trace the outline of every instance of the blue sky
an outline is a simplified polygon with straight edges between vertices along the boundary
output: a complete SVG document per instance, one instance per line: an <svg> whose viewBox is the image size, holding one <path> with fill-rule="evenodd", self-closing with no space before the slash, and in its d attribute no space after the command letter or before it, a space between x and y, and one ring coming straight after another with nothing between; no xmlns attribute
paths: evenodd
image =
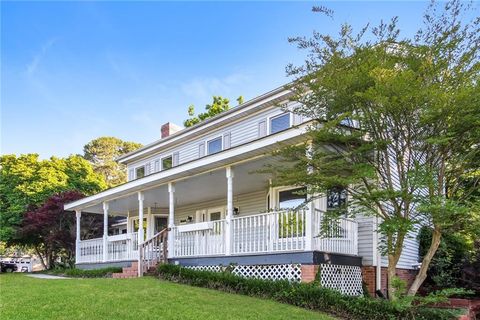
<svg viewBox="0 0 480 320"><path fill-rule="evenodd" d="M382 19L398 15L404 35L411 35L420 24L425 2L321 2L335 11L334 20L310 12L314 2L206 2L145 2L137 3L115 2L1 2L1 154L39 153L42 158L80 153L84 144L99 136L115 136L125 140L149 143L159 138L161 124L169 121L179 124L187 117L187 105L194 104L199 112L213 95L222 95L230 98L233 103L240 94L249 99L288 82L284 68L289 62L300 63L305 54L286 41L289 36L310 35L313 29L327 33L337 32L340 24L347 21L358 28L369 22L376 24Z"/></svg>

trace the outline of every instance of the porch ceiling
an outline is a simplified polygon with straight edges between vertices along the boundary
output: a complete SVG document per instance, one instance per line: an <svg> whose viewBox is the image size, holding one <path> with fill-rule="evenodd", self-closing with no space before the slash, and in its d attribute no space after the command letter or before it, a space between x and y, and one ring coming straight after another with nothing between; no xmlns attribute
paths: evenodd
<svg viewBox="0 0 480 320"><path fill-rule="evenodd" d="M193 176L175 183L175 206L182 206L210 200L227 198L227 187L226 170L222 168L220 169ZM242 194L267 189L270 175L257 172L267 164L271 164L278 163L278 159L270 156L265 156L251 161L232 166L234 174L233 183L233 191L234 195ZM168 186L164 184L144 191L144 207L149 207L168 208ZM113 215L117 215L126 216L128 211L136 211L138 208L138 197L136 193L128 196L109 201L109 212ZM90 207L85 211L102 214L103 210L102 204L97 204Z"/></svg>

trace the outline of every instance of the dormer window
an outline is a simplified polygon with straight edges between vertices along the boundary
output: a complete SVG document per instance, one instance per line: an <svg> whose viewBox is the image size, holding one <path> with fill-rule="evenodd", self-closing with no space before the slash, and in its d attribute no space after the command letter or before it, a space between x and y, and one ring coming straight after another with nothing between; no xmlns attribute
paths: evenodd
<svg viewBox="0 0 480 320"><path fill-rule="evenodd" d="M145 166L142 166L135 169L136 176L136 179L143 178L145 175Z"/></svg>
<svg viewBox="0 0 480 320"><path fill-rule="evenodd" d="M290 126L290 113L285 113L274 117L270 119L270 134L272 134L288 129Z"/></svg>

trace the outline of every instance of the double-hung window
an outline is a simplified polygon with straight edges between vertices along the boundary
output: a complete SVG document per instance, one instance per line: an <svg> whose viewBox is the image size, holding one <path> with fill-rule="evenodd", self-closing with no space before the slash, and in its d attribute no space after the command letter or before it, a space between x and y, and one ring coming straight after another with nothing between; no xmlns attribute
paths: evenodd
<svg viewBox="0 0 480 320"><path fill-rule="evenodd" d="M167 156L169 157L162 158L162 169L160 170L164 170L172 168L173 163L172 156Z"/></svg>
<svg viewBox="0 0 480 320"><path fill-rule="evenodd" d="M135 169L136 176L136 179L143 178L145 175L145 166L142 166Z"/></svg>
<svg viewBox="0 0 480 320"><path fill-rule="evenodd" d="M289 128L290 126L290 113L285 113L271 118L270 121L270 134L273 134L284 130Z"/></svg>
<svg viewBox="0 0 480 320"><path fill-rule="evenodd" d="M220 152L221 150L222 152L222 137L220 136L207 142L207 153L208 155Z"/></svg>

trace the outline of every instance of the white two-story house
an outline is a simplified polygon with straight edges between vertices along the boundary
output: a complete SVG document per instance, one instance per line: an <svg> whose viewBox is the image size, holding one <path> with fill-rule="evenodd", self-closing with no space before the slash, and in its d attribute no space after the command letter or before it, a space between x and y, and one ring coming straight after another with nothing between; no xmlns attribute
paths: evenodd
<svg viewBox="0 0 480 320"><path fill-rule="evenodd" d="M327 235L319 236L324 212L348 200L342 191L331 192L298 210L306 198L294 187L272 187L269 175L258 173L264 166L279 161L271 154L282 144L294 144L302 142L309 121L280 107L291 106L289 91L282 87L274 90L191 127L183 129L168 123L161 127L161 139L117 159L127 166L129 182L65 205L65 210L76 211L77 223L76 267L81 268L98 268L115 265L125 267L125 272L114 276L125 277L140 274L157 263L166 262L199 269L220 270L227 265L238 275L275 279L288 279L294 281L312 281L320 270L321 284L353 295L362 293L362 276L371 291L381 288L386 261L378 253L378 235L375 229L375 218L359 217L355 219L340 219ZM104 214L104 237L96 239L80 239L79 226L82 212ZM399 275L409 278L419 258L416 239L408 239L399 266ZM108 215L126 217L126 233L109 234Z"/></svg>

